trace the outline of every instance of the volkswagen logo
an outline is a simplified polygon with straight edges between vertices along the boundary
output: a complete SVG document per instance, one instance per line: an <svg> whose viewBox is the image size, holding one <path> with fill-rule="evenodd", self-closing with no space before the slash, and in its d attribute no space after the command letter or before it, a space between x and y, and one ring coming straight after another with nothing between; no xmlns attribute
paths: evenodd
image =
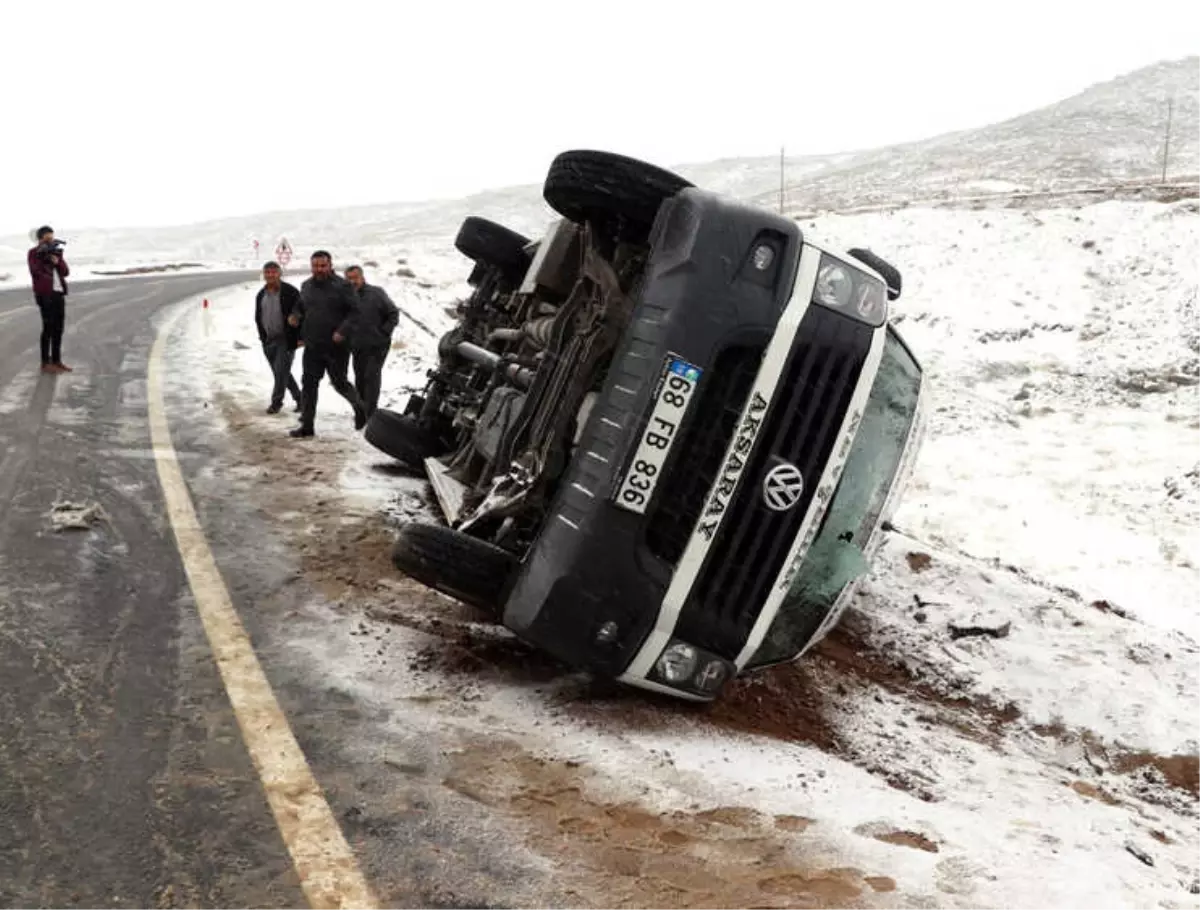
<svg viewBox="0 0 1200 910"><path fill-rule="evenodd" d="M800 469L788 462L781 461L766 474L763 481L763 501L768 508L777 512L787 512L799 502L804 488L804 480Z"/></svg>

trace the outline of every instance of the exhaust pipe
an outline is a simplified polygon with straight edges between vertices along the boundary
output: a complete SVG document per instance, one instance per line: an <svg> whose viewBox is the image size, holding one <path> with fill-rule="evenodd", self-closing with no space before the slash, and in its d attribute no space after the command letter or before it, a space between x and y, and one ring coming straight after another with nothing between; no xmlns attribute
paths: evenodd
<svg viewBox="0 0 1200 910"><path fill-rule="evenodd" d="M457 354L467 360L480 366L493 370L501 370L506 377L519 387L526 390L531 386L535 375L534 371L514 363L505 363L499 355L469 342L459 342L455 349Z"/></svg>

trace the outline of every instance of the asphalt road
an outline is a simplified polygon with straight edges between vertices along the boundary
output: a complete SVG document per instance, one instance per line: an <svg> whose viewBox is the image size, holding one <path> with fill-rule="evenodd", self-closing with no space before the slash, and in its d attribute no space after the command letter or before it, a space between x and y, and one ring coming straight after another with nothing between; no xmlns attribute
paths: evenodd
<svg viewBox="0 0 1200 910"><path fill-rule="evenodd" d="M63 352L71 374L42 375L38 368L39 314L26 287L0 291L0 907L300 907L308 903L219 673L171 528L152 447L146 377L159 316L183 299L255 277L243 272L71 284ZM380 659L387 628L365 636L363 615L331 609L301 575L296 551L259 505L253 472L240 467L217 402L222 388L203 374L203 319L183 319L164 344L160 376L171 442L207 544L281 709L367 882L382 906L462 907L570 904L551 868L523 850L517 829L441 783L451 767L437 712L408 714L383 690L364 702L342 671ZM90 529L55 532L50 514L61 501L102 507L103 519ZM396 653L395 673L406 674L407 655ZM289 412L278 422L281 439L293 421ZM287 445L272 457L305 457ZM264 362L262 406L270 389Z"/></svg>
<svg viewBox="0 0 1200 910"><path fill-rule="evenodd" d="M39 315L27 288L0 291L0 906L303 906L304 900L190 605L186 579L166 521L150 446L145 397L147 358L154 335L153 314L163 306L248 276L208 274L72 284L62 356L75 373L44 377L38 370ZM53 532L48 513L60 500L101 504L106 514L102 532Z"/></svg>

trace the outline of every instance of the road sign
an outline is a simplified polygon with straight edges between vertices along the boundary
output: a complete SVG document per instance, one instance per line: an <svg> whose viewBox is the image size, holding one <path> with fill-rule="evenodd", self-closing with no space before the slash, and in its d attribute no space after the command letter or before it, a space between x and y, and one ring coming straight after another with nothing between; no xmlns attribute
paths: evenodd
<svg viewBox="0 0 1200 910"><path fill-rule="evenodd" d="M276 257L281 265L286 266L290 261L292 254L292 249L285 237L281 239L275 250Z"/></svg>

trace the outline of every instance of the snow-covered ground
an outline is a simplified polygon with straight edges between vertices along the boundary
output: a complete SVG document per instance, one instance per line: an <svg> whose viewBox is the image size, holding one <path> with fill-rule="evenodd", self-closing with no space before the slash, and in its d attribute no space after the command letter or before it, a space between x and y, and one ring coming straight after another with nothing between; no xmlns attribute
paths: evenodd
<svg viewBox="0 0 1200 910"><path fill-rule="evenodd" d="M430 630L429 608L397 574L359 604L375 622L398 623L385 654L412 667L399 682L370 651L332 642L312 644L312 658L366 703L386 704L397 722L443 736L462 731L461 774L447 782L474 800L522 815L534 842L586 866L609 854L588 832L640 810L638 831L654 825L678 866L723 877L708 898L756 906L813 898L910 906L1200 907L1196 705L1200 692L1200 326L1197 300L1200 218L1194 199L1171 204L1110 202L1073 210L976 212L931 209L819 219L802 227L846 245L866 245L900 265L906 277L898 324L925 363L935 390L930 434L897 526L844 625L804 662L739 683L724 702L702 712L632 696L586 697L575 679L538 671L537 659L442 598L432 600L461 633L453 642ZM255 342L251 284L210 296L210 310L193 309L195 354L256 434L284 433L291 423L264 415L270 376ZM343 508L395 513L422 508L418 483L379 472L384 457L353 432L348 406L325 385L316 426L340 471ZM377 243L367 278L385 285L399 305L436 332L450 324L442 308L464 291L468 262L448 247ZM387 369L383 404L400 407L433 356L432 338L403 319ZM612 856L613 888L651 867ZM644 904L690 902L676 893L637 892ZM990 629L998 636L954 636L964 625Z"/></svg>

